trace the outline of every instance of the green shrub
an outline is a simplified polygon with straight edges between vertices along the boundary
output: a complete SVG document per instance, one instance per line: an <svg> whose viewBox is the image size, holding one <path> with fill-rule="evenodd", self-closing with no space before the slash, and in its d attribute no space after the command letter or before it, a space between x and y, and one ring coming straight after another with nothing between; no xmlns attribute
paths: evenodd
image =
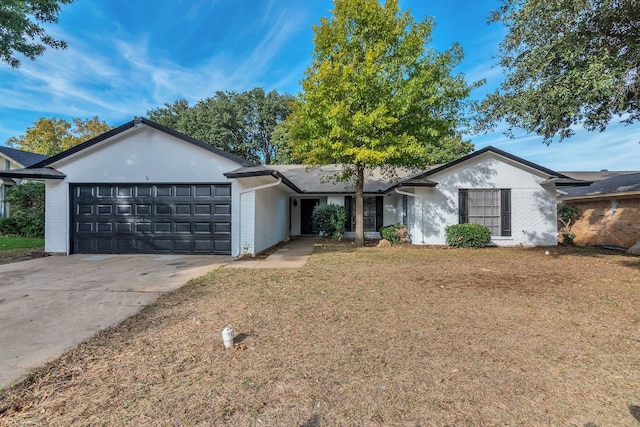
<svg viewBox="0 0 640 427"><path fill-rule="evenodd" d="M14 236L18 234L16 226L16 221L12 218L0 218L0 236Z"/></svg>
<svg viewBox="0 0 640 427"><path fill-rule="evenodd" d="M323 237L329 236L335 240L342 240L345 230L345 223L347 216L344 208L341 206L333 204L329 204L325 205L319 205L313 208L312 219L314 227L317 231L321 233Z"/></svg>
<svg viewBox="0 0 640 427"><path fill-rule="evenodd" d="M562 244L574 246L575 244L574 240L576 236L571 230L572 225L575 223L580 216L580 212L578 208L573 206L567 205L563 203L559 203L557 206L557 212L558 220L562 225L560 232L562 236L563 240Z"/></svg>
<svg viewBox="0 0 640 427"><path fill-rule="evenodd" d="M11 204L10 211L10 218L4 219L0 224L0 233L7 235L17 235L27 237L44 237L44 227L45 187L44 183L38 182L27 182L8 188L6 195L6 201Z"/></svg>
<svg viewBox="0 0 640 427"><path fill-rule="evenodd" d="M491 232L487 227L476 224L466 223L448 226L446 229L446 243L451 246L456 247L469 247L480 248L485 246L491 242Z"/></svg>
<svg viewBox="0 0 640 427"><path fill-rule="evenodd" d="M384 226L380 228L380 232L381 238L387 240L392 244L396 245L404 243L410 243L407 227L401 224L395 224L393 225Z"/></svg>

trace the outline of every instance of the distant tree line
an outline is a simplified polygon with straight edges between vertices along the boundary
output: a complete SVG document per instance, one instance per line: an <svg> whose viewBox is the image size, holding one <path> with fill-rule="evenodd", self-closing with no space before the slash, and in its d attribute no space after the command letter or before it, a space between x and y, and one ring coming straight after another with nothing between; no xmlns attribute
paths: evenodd
<svg viewBox="0 0 640 427"><path fill-rule="evenodd" d="M24 134L17 137L12 137L6 140L6 145L21 150L45 155L52 156L97 136L114 128L95 116L89 119L73 118L70 122L60 118L53 117L49 118L40 118L35 121L32 127L28 128Z"/></svg>
<svg viewBox="0 0 640 427"><path fill-rule="evenodd" d="M294 97L286 94L280 94L275 90L267 93L261 88L255 88L245 92L218 91L214 96L200 100L191 107L185 99L180 99L172 103L165 103L163 107L152 109L147 112L149 119L196 139L251 161L268 164L273 163L291 163L292 159L288 141L288 132L284 125L284 121L291 111ZM88 119L74 118L69 121L55 117L38 119L26 130L25 134L7 139L7 146L30 152L52 156L97 136L114 128L95 116Z"/></svg>
<svg viewBox="0 0 640 427"><path fill-rule="evenodd" d="M275 90L267 93L261 88L257 87L245 92L217 91L214 96L200 100L191 107L185 99L180 99L172 103L165 103L163 107L149 110L147 114L149 119L211 145L249 160L260 163L286 163L290 161L287 133L282 124L290 113L294 97L286 94L280 94Z"/></svg>

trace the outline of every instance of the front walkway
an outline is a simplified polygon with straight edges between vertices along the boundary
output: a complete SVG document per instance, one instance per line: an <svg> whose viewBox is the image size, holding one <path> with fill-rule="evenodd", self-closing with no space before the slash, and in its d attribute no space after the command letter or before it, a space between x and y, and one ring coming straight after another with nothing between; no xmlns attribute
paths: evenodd
<svg viewBox="0 0 640 427"><path fill-rule="evenodd" d="M264 259L240 259L227 264L225 268L254 268L258 269L279 268L303 268L306 262L313 252L320 239L319 237L296 237L275 252Z"/></svg>

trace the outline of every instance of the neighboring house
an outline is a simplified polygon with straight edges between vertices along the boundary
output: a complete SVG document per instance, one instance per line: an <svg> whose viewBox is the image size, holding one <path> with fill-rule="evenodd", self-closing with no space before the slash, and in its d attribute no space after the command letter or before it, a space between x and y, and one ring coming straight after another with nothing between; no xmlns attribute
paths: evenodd
<svg viewBox="0 0 640 427"><path fill-rule="evenodd" d="M590 245L605 244L629 247L640 241L640 171L603 171L599 172L563 172L572 178L593 181L589 186L563 189L559 200L563 203L577 207L581 214L579 219L572 227L572 232L576 235L574 242L579 245Z"/></svg>
<svg viewBox="0 0 640 427"><path fill-rule="evenodd" d="M49 252L74 253L206 253L235 255L259 252L291 236L314 234L310 216L315 205L327 203L343 205L349 213L347 228L353 234L354 190L346 184L329 182L339 167L331 166L308 169L301 165L257 165L145 119L136 119L64 152L19 171L0 172L0 176L43 179L46 183L45 251ZM375 236L382 225L405 223L414 244L445 244L445 227L462 221L486 224L493 232L493 244L504 245L556 245L556 188L560 186L586 184L491 147L487 147L453 162L421 171L399 171L395 179L387 180L377 170L365 178L365 229L369 236Z"/></svg>
<svg viewBox="0 0 640 427"><path fill-rule="evenodd" d="M48 158L48 156L28 152L3 146L0 146L0 170L14 170L24 168ZM13 178L2 177L0 180L0 218L6 218L9 214L8 205L5 200L7 188L17 183Z"/></svg>

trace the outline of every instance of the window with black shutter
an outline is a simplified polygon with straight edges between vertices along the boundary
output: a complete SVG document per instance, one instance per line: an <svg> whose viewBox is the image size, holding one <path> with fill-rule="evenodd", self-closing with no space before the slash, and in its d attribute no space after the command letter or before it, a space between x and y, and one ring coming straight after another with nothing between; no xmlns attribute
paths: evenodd
<svg viewBox="0 0 640 427"><path fill-rule="evenodd" d="M511 236L511 191L508 189L501 189L501 236Z"/></svg>
<svg viewBox="0 0 640 427"><path fill-rule="evenodd" d="M365 196L363 201L364 203L364 232L372 232L379 231L383 224L383 204L384 200L383 196ZM347 217L345 224L345 232L355 231L355 198L352 196L345 196L345 202L344 206Z"/></svg>
<svg viewBox="0 0 640 427"><path fill-rule="evenodd" d="M459 223L471 223L483 225L491 230L492 235L497 236L511 236L511 191L508 189L459 189Z"/></svg>

